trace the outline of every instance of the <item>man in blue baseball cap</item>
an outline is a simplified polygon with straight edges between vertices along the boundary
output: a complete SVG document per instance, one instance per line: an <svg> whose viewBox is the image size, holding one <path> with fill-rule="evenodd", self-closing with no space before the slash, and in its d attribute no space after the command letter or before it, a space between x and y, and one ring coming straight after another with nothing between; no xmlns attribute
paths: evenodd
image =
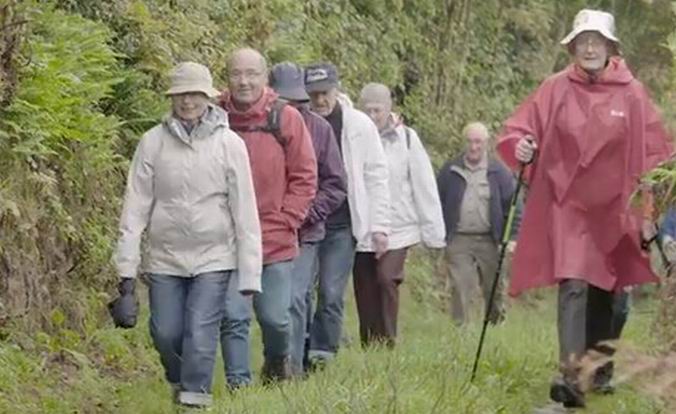
<svg viewBox="0 0 676 414"><path fill-rule="evenodd" d="M336 355L341 337L345 290L356 251L375 252L377 259L387 251L390 228L389 216L390 210L387 163L377 127L366 114L353 108L339 91L340 82L337 68L331 63L317 63L305 68L305 87L310 99L311 108L325 118L332 126L347 174L347 199L329 217L326 223L326 236L319 246L318 259L318 301L311 328L309 357L311 366L321 366Z"/></svg>

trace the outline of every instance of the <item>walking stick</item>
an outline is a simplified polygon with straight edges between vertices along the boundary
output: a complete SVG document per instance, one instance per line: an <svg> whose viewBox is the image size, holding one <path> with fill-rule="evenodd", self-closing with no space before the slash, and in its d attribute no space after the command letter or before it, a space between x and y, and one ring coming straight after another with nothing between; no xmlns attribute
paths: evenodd
<svg viewBox="0 0 676 414"><path fill-rule="evenodd" d="M673 264L669 260L664 250L663 242L659 236L660 228L656 223L655 226L655 235L649 240L643 242L647 250L653 242L657 247L658 252L660 256L662 263L665 268L665 277L669 278L673 269Z"/></svg>
<svg viewBox="0 0 676 414"><path fill-rule="evenodd" d="M479 362L487 329L494 302L494 298L497 288L505 255L506 247L509 241L515 215L518 198L522 185L522 181L526 164L522 164L518 176L516 188L512 196L506 224L503 229L498 266L486 308L486 312L480 337L480 339L473 366L470 382L474 381L478 367Z"/></svg>

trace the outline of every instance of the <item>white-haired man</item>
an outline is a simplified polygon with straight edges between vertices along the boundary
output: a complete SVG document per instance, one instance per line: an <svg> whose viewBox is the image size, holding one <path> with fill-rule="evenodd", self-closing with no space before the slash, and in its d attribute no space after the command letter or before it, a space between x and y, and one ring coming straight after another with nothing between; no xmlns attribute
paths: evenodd
<svg viewBox="0 0 676 414"><path fill-rule="evenodd" d="M447 162L440 170L437 179L446 230L447 247L446 254L448 276L452 286L452 316L459 325L468 321L472 300L477 282L481 287L484 299L488 300L497 269L499 257L499 248L506 216L515 187L515 182L511 173L500 161L489 155L488 148L490 135L486 125L476 122L466 126L463 132L466 142L465 151L455 159ZM493 324L503 320L502 293L502 284L498 284L490 319Z"/></svg>

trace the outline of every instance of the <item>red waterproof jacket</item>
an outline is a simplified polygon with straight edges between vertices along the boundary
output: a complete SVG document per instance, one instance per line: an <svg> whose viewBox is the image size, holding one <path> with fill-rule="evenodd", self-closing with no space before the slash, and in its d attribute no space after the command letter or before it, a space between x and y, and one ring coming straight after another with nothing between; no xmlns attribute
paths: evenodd
<svg viewBox="0 0 676 414"><path fill-rule="evenodd" d="M637 188L641 175L669 157L672 150L671 142L642 84L634 78L622 58L612 58L602 75L592 80L585 72L573 65L547 79L517 110L506 122L498 143L498 152L510 167L516 170L520 167L514 155L516 142L528 133L537 140L538 150L535 162L527 168L526 175L529 187L523 220L513 262L510 294L516 295L526 289L554 284L563 279L581 279L606 291L655 280L648 258L640 249L641 212L630 207L630 195Z"/></svg>
<svg viewBox="0 0 676 414"><path fill-rule="evenodd" d="M298 230L306 217L317 188L317 164L311 137L299 112L290 105L284 105L280 117L281 137L285 147L280 144L272 133L261 131L237 132L243 139L248 150L262 231L263 251L263 263L268 264L292 259L298 255ZM236 131L239 126L266 126L268 114L278 95L267 87L261 99L246 111L240 111L235 108L227 92L223 94L220 104L228 112L230 127Z"/></svg>

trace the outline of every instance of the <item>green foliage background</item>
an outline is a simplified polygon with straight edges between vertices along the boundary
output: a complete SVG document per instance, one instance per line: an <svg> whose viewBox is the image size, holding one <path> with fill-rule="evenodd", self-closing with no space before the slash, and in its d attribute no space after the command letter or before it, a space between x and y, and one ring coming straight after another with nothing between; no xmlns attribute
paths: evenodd
<svg viewBox="0 0 676 414"><path fill-rule="evenodd" d="M497 133L503 120L542 79L567 64L567 52L557 43L568 31L574 15L581 7L601 8L615 13L624 55L639 78L647 84L672 126L676 120L676 8L670 0L569 0L262 0L0 0L0 342L14 345L0 349L0 362L13 368L0 375L1 390L15 389L17 395L24 395L18 384L38 381L53 364L59 371L75 364L88 383L81 389L84 401L94 388L106 395L91 364L124 376L124 367L142 370L157 365L144 332L99 331L107 322L105 306L116 279L110 262L128 161L141 134L157 122L168 107L163 93L169 69L180 60L194 60L210 66L219 87L224 87L227 56L235 48L248 45L260 49L272 64L286 59L302 64L323 60L337 64L345 91L354 98L363 84L376 80L392 86L398 109L420 133L436 167L460 150L460 131L467 122L481 119ZM421 303L440 301L422 253L414 259L418 267L409 280L414 298ZM676 167L659 171L658 180L676 182ZM673 310L665 299L663 320L673 322ZM59 408L58 394L43 402ZM109 412L109 403L100 402L99 411ZM47 355L38 363L33 355Z"/></svg>
<svg viewBox="0 0 676 414"><path fill-rule="evenodd" d="M232 0L228 1L198 0L0 0L0 338L19 331L65 332L75 336L100 322L115 278L110 261L128 160L141 133L156 123L168 106L162 92L166 87L166 74L177 61L194 60L208 65L222 88L228 53L244 45L260 49L272 64L286 59L302 64L325 59L339 66L344 89L354 98L363 84L378 80L393 87L399 111L419 130L436 166L459 151L461 126L472 120L483 120L496 132L502 121L543 78L567 64L566 51L557 44L568 30L574 14L584 6L602 8L615 13L625 56L636 73L646 83L665 110L668 121L676 120L676 73L673 56L676 52L676 19L671 1L610 0L606 1L502 0Z"/></svg>

